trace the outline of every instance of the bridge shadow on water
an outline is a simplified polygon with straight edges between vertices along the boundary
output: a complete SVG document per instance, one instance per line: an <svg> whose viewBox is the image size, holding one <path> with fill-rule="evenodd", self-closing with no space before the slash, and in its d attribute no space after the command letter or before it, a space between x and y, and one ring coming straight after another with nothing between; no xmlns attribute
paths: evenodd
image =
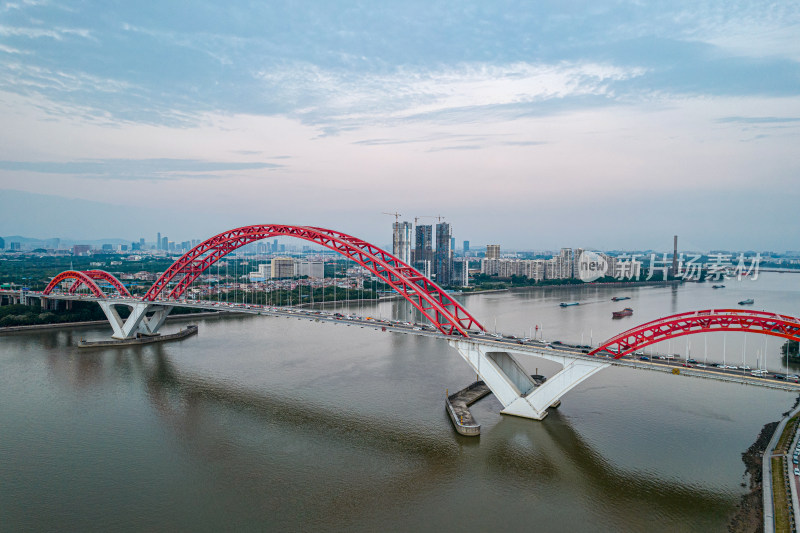
<svg viewBox="0 0 800 533"><path fill-rule="evenodd" d="M686 523L702 524L710 515L724 516L732 513L732 498L730 494L710 490L706 487L682 483L655 473L624 469L608 462L602 454L587 443L568 418L552 408L546 419L540 423L506 416L486 434L484 457L493 470L502 472L504 477L522 488L538 485L556 485L574 480L580 483L580 498L607 503L611 494L614 505L603 510L611 516L617 515L621 529L653 530L652 519L653 513L667 517L681 516ZM632 527L632 518L638 514L638 509L645 518L639 527Z"/></svg>
<svg viewBox="0 0 800 533"><path fill-rule="evenodd" d="M537 491L563 490L591 504L594 500L608 506L602 511L623 529L637 529L630 521L638 509L648 510L641 515L651 521L654 514L673 518L680 515L689 523L701 523L711 515L719 516L731 513L733 496L665 478L654 473L625 470L606 461L601 452L591 447L563 414L554 409L542 423L504 416L477 438L467 438L453 433L415 428L406 416L399 420L364 415L261 390L253 391L222 380L190 375L177 369L160 345L74 353L67 357L51 355L47 360L56 375L78 389L94 381L111 379L141 382L157 417L177 436L182 446L206 465L224 463L226 482L269 499L262 511L301 497L304 488L289 483L278 497L263 487L275 487L274 471L265 467L263 456L271 454L271 449L238 443L243 437L229 430L230 417L247 419L266 433L272 428L316 442L324 442L367 456L378 456L390 466L372 466L376 475L360 476L355 484L340 480L318 497L314 508L306 508L303 524L354 523L371 510L408 505L408 500L437 491L449 491L454 483L475 483L488 477L511 489L534 495ZM314 461L324 473L326 457L315 457ZM442 407L441 425L451 425Z"/></svg>

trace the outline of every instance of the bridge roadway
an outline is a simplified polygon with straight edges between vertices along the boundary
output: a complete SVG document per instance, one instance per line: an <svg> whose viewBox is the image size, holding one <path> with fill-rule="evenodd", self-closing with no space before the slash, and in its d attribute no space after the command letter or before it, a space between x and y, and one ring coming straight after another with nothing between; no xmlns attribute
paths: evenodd
<svg viewBox="0 0 800 533"><path fill-rule="evenodd" d="M550 342L542 340L525 339L494 333L470 331L470 343L501 352L503 348L514 353L543 356L552 360L554 356L562 355L570 359L600 360L611 365L743 384L796 392L800 392L800 380L789 381L775 377L775 371L761 377L751 375L749 369L726 369L710 366L704 368L689 364L685 359L676 356L672 359L659 359L655 355L648 361L641 360L637 354L614 359L609 352L605 357L587 355L588 349L556 341ZM372 328L377 330L422 336L446 340L465 340L457 331L448 337L430 325L351 315L293 307L278 307L180 299L158 299L152 303L163 305L287 318L306 319L311 321ZM44 297L40 292L28 291L26 297L65 300L96 301L104 300L123 305L142 303L139 299L110 295L105 299L90 295L53 293Z"/></svg>

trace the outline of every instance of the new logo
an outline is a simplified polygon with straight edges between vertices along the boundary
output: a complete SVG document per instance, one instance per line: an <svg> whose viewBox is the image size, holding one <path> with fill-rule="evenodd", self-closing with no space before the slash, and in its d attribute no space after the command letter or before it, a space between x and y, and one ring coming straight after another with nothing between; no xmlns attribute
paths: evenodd
<svg viewBox="0 0 800 533"><path fill-rule="evenodd" d="M579 255L578 266L578 278L585 282L592 282L606 275L608 267L607 260L595 252L589 251L584 251Z"/></svg>

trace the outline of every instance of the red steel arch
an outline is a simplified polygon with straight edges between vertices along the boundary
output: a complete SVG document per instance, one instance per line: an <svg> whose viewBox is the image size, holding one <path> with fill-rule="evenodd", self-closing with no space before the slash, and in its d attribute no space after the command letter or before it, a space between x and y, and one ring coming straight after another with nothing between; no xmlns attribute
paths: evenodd
<svg viewBox="0 0 800 533"><path fill-rule="evenodd" d="M88 287L96 297L102 298L106 298L106 296L92 278L85 273L80 271L69 270L61 273L54 277L43 291L44 296L50 294L58 284L65 280L72 279L76 280Z"/></svg>
<svg viewBox="0 0 800 533"><path fill-rule="evenodd" d="M398 258L360 239L332 230L315 227L311 228L315 230L348 242L360 248L369 250L371 254L382 259L385 263L395 265L395 271L404 276L423 291L435 298L438 303L460 322L466 324L467 330L476 324L480 329L484 328L454 299L431 280L426 277L420 272ZM415 297L416 295L400 292L407 299ZM401 289L408 290L408 285L403 285Z"/></svg>
<svg viewBox="0 0 800 533"><path fill-rule="evenodd" d="M630 329L611 338L589 353L594 355L607 351L614 354L615 360L643 347L672 338L698 333L724 331L745 332L752 332L800 341L800 319L794 317L767 312L730 309L720 309L718 310L705 310L676 314L646 323Z"/></svg>
<svg viewBox="0 0 800 533"><path fill-rule="evenodd" d="M91 270L87 271L81 271L93 280L104 280L110 284L122 295L130 298L132 296L127 289L118 278L107 272L100 270ZM77 279L70 288L69 293L73 295L76 291L83 283L83 279Z"/></svg>
<svg viewBox="0 0 800 533"><path fill-rule="evenodd" d="M225 255L240 247L262 239L278 236L290 236L310 241L335 251L363 266L393 288L419 310L438 329L448 335L456 333L468 337L468 329L475 327L484 330L483 326L459 304L434 283L417 271L394 256L366 242L346 234L321 228L286 225L255 225L237 228L221 233L199 244L180 258L164 272L143 297L147 301L158 300L169 287L168 298L176 298L182 295L194 279Z"/></svg>

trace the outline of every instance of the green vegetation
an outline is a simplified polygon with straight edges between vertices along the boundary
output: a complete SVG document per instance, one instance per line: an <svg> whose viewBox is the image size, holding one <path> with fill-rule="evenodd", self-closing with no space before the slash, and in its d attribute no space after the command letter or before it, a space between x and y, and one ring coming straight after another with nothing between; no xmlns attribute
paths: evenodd
<svg viewBox="0 0 800 533"><path fill-rule="evenodd" d="M561 285L577 285L586 284L582 280L573 278L561 279L535 280L521 276L514 275L509 278L501 278L484 274L476 274L471 278L474 288L480 290L506 289L516 287L525 287L530 286L541 287ZM646 275L642 275L640 279L618 279L611 276L607 276L600 278L592 283L629 283L645 281ZM660 276L650 281L661 281Z"/></svg>
<svg viewBox="0 0 800 533"><path fill-rule="evenodd" d="M774 457L771 459L772 467L772 480L774 513L774 517L776 532L784 531L787 532L791 531L790 515L791 511L790 499L790 495L787 490L787 481L785 478L785 468L790 445L796 431L800 418L796 415L788 421L781 434L775 448L775 453L784 454L780 457Z"/></svg>
<svg viewBox="0 0 800 533"><path fill-rule="evenodd" d="M99 305L93 302L81 302L75 301L71 310L48 311L43 310L40 305L20 305L20 304L0 306L0 327L32 325L101 320L105 320L105 316Z"/></svg>
<svg viewBox="0 0 800 533"><path fill-rule="evenodd" d="M774 457L771 459L772 469L772 480L774 515L774 520L776 533L791 532L789 497L787 493L784 472L785 457Z"/></svg>
<svg viewBox="0 0 800 533"><path fill-rule="evenodd" d="M72 309L66 310L63 301L58 310L45 310L41 308L40 304L28 305L17 304L0 306L0 327L7 327L91 321L105 321L106 317L99 305L93 302L72 301ZM175 307L170 315L191 314L207 311L201 309ZM118 311L123 320L129 316L130 310L124 306L118 306Z"/></svg>
<svg viewBox="0 0 800 533"><path fill-rule="evenodd" d="M98 269L118 273L134 273L142 271L153 272L163 272L174 262L173 258L143 256L141 261L123 261L119 255L113 254L96 254L91 256L45 256L41 257L31 256L4 258L0 261L0 279L4 283L12 283L18 286L24 286L34 290L43 290L51 278L66 270L83 270ZM94 266L90 263L102 263L104 266ZM112 260L121 264L111 265Z"/></svg>
<svg viewBox="0 0 800 533"><path fill-rule="evenodd" d="M781 353L783 357L787 357L787 352L790 360L800 361L800 354L798 353L800 350L800 342L796 341L788 340L781 346Z"/></svg>
<svg viewBox="0 0 800 533"><path fill-rule="evenodd" d="M798 421L798 416L794 416L788 421L780 437L775 449L777 453L788 454L788 448L795 433Z"/></svg>

